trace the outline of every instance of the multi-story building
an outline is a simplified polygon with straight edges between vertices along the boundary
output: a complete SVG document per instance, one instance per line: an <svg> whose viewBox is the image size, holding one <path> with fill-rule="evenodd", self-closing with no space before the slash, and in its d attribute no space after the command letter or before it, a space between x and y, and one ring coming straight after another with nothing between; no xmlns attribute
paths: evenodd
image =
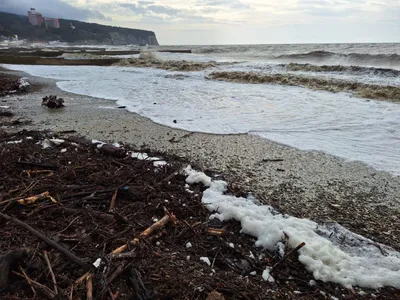
<svg viewBox="0 0 400 300"><path fill-rule="evenodd" d="M36 26L40 26L43 22L44 20L42 14L36 11L35 8L31 8L29 12L28 10L28 15L29 21L32 25Z"/></svg>
<svg viewBox="0 0 400 300"><path fill-rule="evenodd" d="M46 28L50 27L51 28L58 28L60 27L59 22L60 21L56 18L49 18L45 17L44 19L46 27Z"/></svg>

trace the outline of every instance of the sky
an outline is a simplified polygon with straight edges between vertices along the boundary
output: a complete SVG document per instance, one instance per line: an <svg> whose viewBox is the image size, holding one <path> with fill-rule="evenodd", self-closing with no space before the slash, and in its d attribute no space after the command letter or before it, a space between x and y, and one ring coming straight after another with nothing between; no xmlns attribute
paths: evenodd
<svg viewBox="0 0 400 300"><path fill-rule="evenodd" d="M52 17L66 18L117 26L150 30L154 31L160 44L165 45L226 44L262 44L297 43L400 42L400 0L183 0L143 0L139 1L119 0L0 0L0 11L25 14L30 7L34 7L45 16Z"/></svg>

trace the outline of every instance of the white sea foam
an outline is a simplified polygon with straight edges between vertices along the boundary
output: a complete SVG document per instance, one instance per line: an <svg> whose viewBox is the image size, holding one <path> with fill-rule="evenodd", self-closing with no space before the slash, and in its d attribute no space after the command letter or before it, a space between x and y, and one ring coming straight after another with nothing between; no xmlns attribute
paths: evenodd
<svg viewBox="0 0 400 300"><path fill-rule="evenodd" d="M256 85L209 81L204 78L207 72L186 72L187 77L181 80L165 77L175 72L144 68L114 67L52 66L32 66L6 65L7 68L24 71L33 75L56 79L60 88L70 92L108 99L117 100L119 105L124 105L131 111L150 118L154 121L169 126L188 130L219 134L250 133L305 150L319 150L351 160L360 160L376 168L400 175L400 105L392 103L354 98L345 93L331 93L323 91L315 91L303 88L277 85Z"/></svg>
<svg viewBox="0 0 400 300"><path fill-rule="evenodd" d="M288 235L288 247L294 248L304 241L305 246L299 250L299 259L309 272L313 273L315 279L324 281L338 283L346 287L356 286L372 288L378 288L384 286L392 286L400 289L400 254L389 247L374 242L351 232L336 223L329 226L322 226L308 219L301 219L279 213L273 207L259 204L246 198L226 195L227 185L225 181L213 180L203 173L193 170L189 165L184 171L187 176L187 184L201 183L208 187L203 193L202 201L210 211L215 213L210 217L225 221L233 219L241 222L241 232L258 238L254 246L263 247L273 251L277 249L279 242ZM262 275L265 280L273 281L269 273L270 269L266 269Z"/></svg>

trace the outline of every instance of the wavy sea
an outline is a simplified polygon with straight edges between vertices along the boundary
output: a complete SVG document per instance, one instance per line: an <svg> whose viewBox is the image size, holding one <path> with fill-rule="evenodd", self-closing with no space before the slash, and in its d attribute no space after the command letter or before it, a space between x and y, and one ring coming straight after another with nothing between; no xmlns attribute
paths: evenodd
<svg viewBox="0 0 400 300"><path fill-rule="evenodd" d="M185 72L181 71L119 66L106 67L60 66L5 66L38 76L56 79L60 88L70 92L108 99L117 100L119 105L125 105L127 109L165 125L193 131L220 134L248 133L304 150L322 151L352 161L361 161L377 169L400 176L400 44L334 44L186 46L161 47L177 49L192 49L193 54L157 53L153 56L158 60L167 61L171 60L201 62L216 61L215 65L200 71ZM213 72L240 74L240 82L209 80ZM250 75L278 77L280 81L255 84ZM308 84L288 84L285 77L295 78L297 82ZM157 51L156 47L145 51ZM313 81L320 81L319 85L314 85Z"/></svg>

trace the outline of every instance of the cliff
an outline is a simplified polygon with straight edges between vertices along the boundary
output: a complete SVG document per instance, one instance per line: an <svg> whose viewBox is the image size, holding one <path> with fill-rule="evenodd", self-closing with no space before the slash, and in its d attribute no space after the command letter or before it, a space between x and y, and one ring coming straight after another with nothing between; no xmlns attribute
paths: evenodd
<svg viewBox="0 0 400 300"><path fill-rule="evenodd" d="M133 29L111 26L102 25L94 23L90 23L73 20L59 19L60 28L45 28L44 24L41 26L33 26L30 24L27 16L13 14L0 12L0 36L10 37L14 35L18 35L19 39L26 39L30 41L52 41L57 40L74 44L95 44L118 45L134 44L139 45L149 44L150 45L159 45L154 32L145 30Z"/></svg>

